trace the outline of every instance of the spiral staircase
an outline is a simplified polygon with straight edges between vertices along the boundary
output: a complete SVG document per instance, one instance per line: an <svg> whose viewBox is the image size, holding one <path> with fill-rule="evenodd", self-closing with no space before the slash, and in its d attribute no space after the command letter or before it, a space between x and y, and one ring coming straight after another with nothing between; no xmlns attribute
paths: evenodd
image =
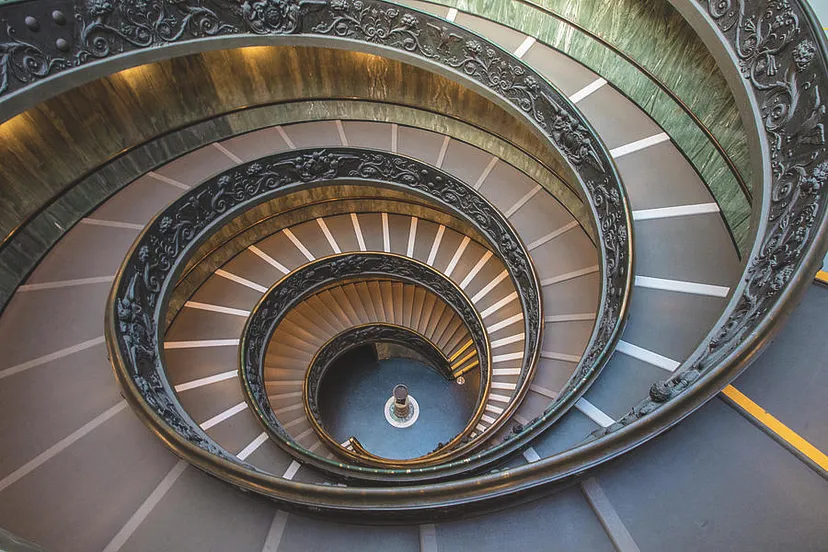
<svg viewBox="0 0 828 552"><path fill-rule="evenodd" d="M815 278L826 251L825 91L828 50L817 20L804 0L439 1L327 0L0 0L0 306L0 551L49 551L550 550L828 550L828 380L820 335L828 293ZM408 399L390 395L395 384L407 385Z"/></svg>

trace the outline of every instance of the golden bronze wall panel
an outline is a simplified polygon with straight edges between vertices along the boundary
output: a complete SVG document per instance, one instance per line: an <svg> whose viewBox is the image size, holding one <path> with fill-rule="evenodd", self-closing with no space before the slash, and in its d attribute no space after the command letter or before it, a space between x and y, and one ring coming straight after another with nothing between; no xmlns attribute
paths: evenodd
<svg viewBox="0 0 828 552"><path fill-rule="evenodd" d="M217 115L254 106L299 99L358 98L426 108L496 133L548 164L568 181L572 177L565 163L526 127L503 109L462 85L423 69L376 55L322 48L278 46L213 51L135 67L83 85L48 100L0 125L0 140L5 146L0 152L0 231L5 237L27 217L94 168L129 149L155 137Z"/></svg>

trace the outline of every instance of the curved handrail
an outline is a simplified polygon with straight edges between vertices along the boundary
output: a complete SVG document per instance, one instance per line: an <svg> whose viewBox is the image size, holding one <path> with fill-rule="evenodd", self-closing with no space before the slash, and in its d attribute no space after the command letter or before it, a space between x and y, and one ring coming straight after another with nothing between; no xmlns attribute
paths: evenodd
<svg viewBox="0 0 828 552"><path fill-rule="evenodd" d="M718 336L704 341L694 374L678 374L675 381L653 389L660 406L644 412L615 431L578 448L504 473L479 476L472 481L389 489L325 488L288 481L243 469L233 458L225 459L219 449L213 458L192 441L171 439L171 447L199 467L219 474L221 478L249 489L278 488L282 499L311 508L324 508L346 514L358 509L374 508L377 515L396 515L399 519L414 510L440 512L486 500L493 501L571 476L632 448L681 420L712 396L752 359L778 327L779 319L790 310L810 281L828 242L825 205L828 176L822 131L825 122L824 89L828 87L826 59L828 52L819 27L806 5L796 0L768 6L727 1L716 3L699 2L709 11L710 27L728 17L717 29L733 55L741 54L747 73L746 91L762 120L762 149L768 164L772 158L779 169L767 175L762 187L761 226L745 279L735 291L725 316L717 324ZM159 416L142 410L138 414L158 432L164 423ZM780 79L767 81L767 68L787 68ZM107 340L112 358L122 354L120 342ZM768 17L781 21L781 31L768 32ZM730 24L730 18L752 21L750 25ZM131 403L137 404L133 388L125 389ZM110 336L114 313L110 310L107 331ZM136 345L153 344L142 340L138 331ZM131 310L133 317L140 319L145 313ZM751 34L743 44L744 33ZM766 43L770 38L779 44Z"/></svg>
<svg viewBox="0 0 828 552"><path fill-rule="evenodd" d="M368 452L356 437L352 436L347 440L351 448L350 450L331 436L325 429L318 407L318 397L322 381L331 365L349 351L366 343L389 342L411 348L428 359L434 369L448 380L456 379L450 368L449 359L444 351L424 335L410 328L396 324L371 322L349 328L334 336L321 346L310 362L310 366L304 379L302 393L305 413L317 435L328 448L339 454L347 454L352 451L359 457L368 459L374 462L381 462L387 459ZM449 447L450 443L440 447Z"/></svg>
<svg viewBox="0 0 828 552"><path fill-rule="evenodd" d="M240 353L241 364L240 373L249 403L272 436L282 438L284 433L270 406L264 387L263 370L265 352L274 330L286 314L301 301L333 283L337 284L373 276L383 276L422 286L439 296L464 320L475 341L478 355L481 360L481 391L477 409L464 430L448 444L447 449L464 439L474 428L483 412L490 387L491 373L491 352L488 337L479 314L463 291L449 279L427 265L413 259L389 253L360 252L336 254L318 259L287 275L271 287L251 312L242 334ZM381 466L398 465L413 466L434 460L429 456L406 461L378 461ZM365 463L368 459L356 457L352 459ZM451 457L463 451L452 451Z"/></svg>
<svg viewBox="0 0 828 552"><path fill-rule="evenodd" d="M572 203L556 195L563 208L579 222L590 241L594 244L594 229L587 223L583 224L583 213L578 212L577 206L583 206L582 201L570 184L563 181L558 173L545 162L523 147L510 141L504 133L486 129L478 124L464 121L456 115L439 113L433 109L405 104L348 97L328 97L308 100L288 100L230 109L167 131L153 138L126 148L69 183L62 192L52 197L28 215L8 234L0 241L0 265L5 264L9 274L0 274L0 316L4 311L13 290L23 282L37 264L62 236L69 232L81 218L143 173L139 168L121 178L106 177L107 188L102 194L91 197L92 202L85 206L78 205L76 210L54 208L57 204L117 164L140 156L149 148L153 148L183 134L193 137L190 131L233 118L242 113L254 114L275 106L286 106L310 103L319 108L330 102L343 102L349 104L368 104L417 111L463 125L495 138L500 146L511 148L528 162L537 165L538 170L564 184L567 190L573 190ZM247 118L247 126L242 129L233 124L234 131L223 134L212 131L205 133L197 132L199 139L194 143L188 143L185 151L165 149L162 158L157 158L154 165L143 167L144 171L154 170L200 147L280 124L299 124L313 120L329 120L325 116L321 117L310 111L298 116L287 116L285 121L271 113L253 121ZM26 227L48 217L54 228L61 230L50 236L39 235L38 243L25 246L25 260L18 257L21 252L21 234L30 236L38 232ZM411 127L411 123L379 117L355 116L347 112L336 114L339 120L394 124L400 127ZM446 130L453 140L481 150L481 144L454 130ZM543 179L504 157L499 158L545 188ZM426 130L439 132L433 125Z"/></svg>
<svg viewBox="0 0 828 552"><path fill-rule="evenodd" d="M628 238L631 228L629 206L611 158L586 121L568 99L536 73L502 49L471 32L427 14L378 0L280 0L264 13L269 1L238 6L215 0L188 0L171 4L153 0L135 8L89 0L82 0L75 5L75 18L59 13L62 23L75 30L77 39L59 41L61 46L54 55L45 44L24 42L14 27L9 27L4 62L15 68L0 88L0 103L28 87L35 87L70 69L74 71L115 58L121 59L142 49L189 45L230 36L288 35L310 37L335 47L363 44L381 52L423 62L463 78L505 102L526 118L560 150L590 195L596 195L590 206L607 234L608 248L601 244L602 258L615 257L603 270L607 288L629 290L631 283L632 249ZM618 312L626 312L626 291L622 300L602 293L602 303L610 301ZM606 356L610 347L595 333L590 341ZM615 330L620 330L622 317L613 315ZM25 56L25 65L14 56Z"/></svg>
<svg viewBox="0 0 828 552"><path fill-rule="evenodd" d="M133 247L116 280L110 302L107 339L123 350L111 358L125 390L134 391L138 407L158 410L168 426L211 452L215 449L169 393L163 370L163 355L150 331L159 333L156 317L167 311L165 303L178 274L186 267L188 257L213 230L250 208L277 196L308 185L327 185L341 180L350 184L383 182L426 197L469 222L484 237L507 268L516 287L524 314L524 359L517 391L501 419L507 420L527 390L539 355L541 310L538 279L524 246L504 217L480 195L455 178L420 162L398 155L354 148L327 148L284 152L236 167L185 194L152 221ZM433 468L399 470L404 477L446 477L439 471L466 470L470 464L464 460L440 465L440 470ZM349 476L385 477L381 470L361 470L347 466ZM492 463L504 454L501 448L480 456L478 464ZM119 326L114 325L115 308Z"/></svg>
<svg viewBox="0 0 828 552"><path fill-rule="evenodd" d="M756 240L742 280L734 291L724 312L704 340L670 377L653 385L648 396L615 424L593 433L593 437L602 437L634 425L643 418L670 407L682 413L676 422L694 410L678 406L675 400L694 388L701 394L719 391L724 385L719 383L728 375L734 376L748 365L778 327L777 318L787 315L795 304L794 298L804 292L803 284L809 284L822 262L828 243L828 205L825 188L828 183L828 154L825 148L824 125L828 122L823 98L828 86L828 47L808 4L795 2L763 6L752 5L738 0L726 0L717 4L709 3L705 11L710 24L717 28L740 63L748 92L754 100L758 125L765 133L762 146L768 149L765 161L774 163L770 175L763 182L762 214ZM692 404L700 405L697 397Z"/></svg>
<svg viewBox="0 0 828 552"><path fill-rule="evenodd" d="M205 39L205 33L229 32L274 34L301 33L327 38L337 45L373 44L381 51L432 64L499 99L523 116L561 152L583 185L596 224L601 257L602 288L597 319L585 353L561 402L531 427L536 431L550 424L560 415L559 408L577 399L608 359L626 315L632 274L630 206L607 150L572 104L547 82L509 54L468 31L413 10L392 6L379 0L332 0L328 6L315 5L319 11L307 12L310 3L284 0L270 20L263 22L255 12L238 12L231 8L205 13L198 2L198 24L187 27L194 18L190 15L181 35L190 40ZM184 196L188 203L176 202L174 217L156 218L138 240L115 283L107 316L107 342L115 366L131 366L129 373L118 376L131 403L144 410L140 416L176 450L200 467L247 488L290 492L293 486L261 474L250 475L248 469L210 441L169 396L169 384L157 369L163 358L155 319L169 289L169 277L179 269L177 262L225 216L236 212L249 192L236 181L219 179ZM92 30L81 35L107 51L97 50L102 56L110 55L112 42L127 51L160 44L137 45L111 32L112 12L96 13L94 9L78 21ZM294 165L294 171L303 183L339 176L339 169L317 158ZM516 449L505 442L482 454L446 468L446 474L477 468ZM496 244L503 260L519 267L519 253L508 244ZM435 197L447 204L478 199L470 190L461 195ZM530 279L538 283L530 266L512 272L514 280ZM535 311L530 300L526 324L539 324L539 301ZM455 183L444 174L427 184L445 190L445 185ZM195 8L188 1L163 6L171 11ZM281 180L268 178L257 186L290 186ZM324 492L298 500L298 504L314 503ZM376 172L358 173L354 178L376 178ZM231 19L237 27L223 21L222 16ZM263 176L254 169L249 177ZM435 194L426 187L418 192ZM497 218L477 220L485 224Z"/></svg>
<svg viewBox="0 0 828 552"><path fill-rule="evenodd" d="M387 469L373 471L374 475L393 474L393 469L412 469L447 461L482 443L482 439L474 440L467 439L483 415L491 384L491 349L487 333L481 317L468 297L455 283L431 267L417 260L392 253L370 252L354 252L329 255L308 263L286 275L268 290L253 309L243 329L239 351L239 371L247 402L269 435L286 451L320 469L343 476L348 476L351 470L343 469L342 462L333 462L300 446L282 426L271 406L265 386L264 369L265 356L275 330L289 312L308 297L334 285L377 277L396 280L424 287L442 299L462 319L472 336L480 363L480 391L475 411L462 431L438 452L407 460L395 460L364 456L342 449L341 454L355 463ZM311 412L309 418L313 426L317 413Z"/></svg>
<svg viewBox="0 0 828 552"><path fill-rule="evenodd" d="M10 37L7 61L26 51L27 63L3 85L12 87L12 98L28 86L34 87L72 68L73 73L88 66L99 71L110 58L120 65L129 65L128 56L151 47L153 56L163 55L163 48L175 46L197 49L229 43L218 38L290 35L293 42L302 37L337 48L355 48L390 55L445 72L499 100L524 118L562 154L582 185L596 224L602 276L598 319L576 374L580 388L594 378L606 362L623 325L632 281L631 215L628 200L607 149L570 101L539 75L511 55L473 33L429 15L378 0L339 0L321 1L280 0L264 15L265 1L254 10L247 4L239 6L215 0L187 0L172 4L156 0L125 9L121 4L82 0L75 4L75 18L61 18L76 31L77 40L61 42L60 53L49 55L43 47ZM49 63L40 66L38 60L48 59Z"/></svg>
<svg viewBox="0 0 828 552"><path fill-rule="evenodd" d="M317 102L334 101L362 102L380 105L400 106L456 121L497 138L539 166L577 195L573 186L547 162L522 146L511 141L506 133L484 128L478 124L460 119L455 115L443 113L423 106L413 106L374 99L370 100L350 97L331 97L313 99ZM0 239L0 251L10 246L24 228L55 203L63 195L58 193L29 214L7 234ZM279 105L288 105L302 102L307 100L288 100L284 101L239 107L202 119L196 120L184 127L179 127L161 135L161 137L216 119L256 109ZM145 142L134 145L120 151L113 157L105 160L102 165L112 162L127 155L143 146L161 138L157 136ZM68 189L92 175L100 168L100 166L85 173L70 184ZM353 121L382 122L378 120L354 118L345 118L340 115L343 120ZM457 136L452 136L453 140L479 147ZM296 120L284 124L300 124L307 121ZM313 118L314 121L335 120L323 118ZM204 140L203 146L214 142L210 140ZM393 123L403 127L411 126L401 123ZM216 141L230 137L213 138ZM570 209L565 205L563 206L572 214ZM588 236L592 239L589 233L585 227ZM516 166L516 170L524 171ZM276 126L275 122L269 126Z"/></svg>
<svg viewBox="0 0 828 552"><path fill-rule="evenodd" d="M684 112L715 150L735 180L749 207L753 200L753 192L735 162L716 136L693 110L662 80L648 68L629 54L595 32L548 7L536 3L530 0L513 0L547 15L556 20L573 28L606 48L629 64L647 78ZM678 150L682 153L710 191L715 201L722 207L722 202L708 182L704 178L702 174L703 170L679 142L675 142ZM518 32L525 33L518 26L487 17L481 13L472 11L468 8L457 8L459 12L466 13L475 17L482 18ZM740 259L743 255L742 246L736 236L724 208L722 208L723 219L733 241ZM586 63L569 53L538 38L539 43L557 51L581 64ZM613 83L609 81L619 92L646 111L647 109ZM448 4L439 0L420 0L425 3L445 8ZM589 68L600 75L597 68Z"/></svg>
<svg viewBox="0 0 828 552"><path fill-rule="evenodd" d="M649 69L633 57L604 38L580 24L567 18L552 9L536 3L531 0L514 0L548 15L561 22L574 28L610 50L635 68L651 81L675 103L680 107L713 146L724 161L737 182L748 203L752 202L753 192L733 160L724 147L712 132L687 104L662 80Z"/></svg>

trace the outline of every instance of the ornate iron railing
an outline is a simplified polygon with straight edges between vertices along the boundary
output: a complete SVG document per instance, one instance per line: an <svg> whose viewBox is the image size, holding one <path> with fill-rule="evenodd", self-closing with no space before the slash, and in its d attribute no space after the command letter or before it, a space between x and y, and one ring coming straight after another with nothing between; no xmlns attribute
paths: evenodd
<svg viewBox="0 0 828 552"><path fill-rule="evenodd" d="M802 283L809 283L821 264L827 242L825 186L828 182L828 157L825 145L826 106L823 99L828 87L825 39L807 5L799 2L749 2L742 0L725 0L720 2L701 2L710 21L726 40L740 67L748 92L754 100L766 155L760 223L744 276L722 316L703 342L672 376L653 385L648 396L615 424L593 434L598 437L615 432L669 405L686 414L688 403L678 406L676 400L695 387L701 396L717 391L740 370L744 368L779 326L780 318L790 312L803 288ZM689 404L699 404L699 397Z"/></svg>
<svg viewBox="0 0 828 552"><path fill-rule="evenodd" d="M672 378L654 387L648 400L607 435L571 453L511 471L510 491L559 478L643 441L693 410L750 360L809 281L825 246L825 182L828 178L824 145L825 43L816 22L801 2L697 2L744 71L747 96L752 100L763 131L762 140L768 168L762 190L756 246L747 261L747 271L716 331ZM551 109L547 88L527 79L533 76L505 54L445 22L378 2L332 2L309 15L310 2L270 2L225 6L204 2L163 3L151 0L132 12L118 4L87 0L71 4L71 12L52 15L50 2L23 2L4 5L1 12L8 23L2 39L3 95L20 97L28 88L66 71L142 48L216 37L224 34L293 33L345 37L417 54L438 64L462 70L469 78L501 95L535 120L576 166L588 166L592 154L581 138L568 141L579 132L577 113L571 122L553 107L554 117L537 120L535 105ZM141 283L137 272L115 294L129 342L110 347L111 352L140 362L140 368L157 355L157 338L148 322L162 286L152 263L169 262L169 254L155 256L139 248L135 252L148 278ZM610 200L615 180L595 179L588 198L595 204L601 184ZM154 413L174 412L177 406L159 397L152 397ZM148 370L135 382L150 388L166 385ZM452 491L465 500L476 500L488 493L475 493L459 484ZM401 505L415 495L397 490L384 499ZM453 501L422 498L418 505L431 507ZM168 240L151 244L176 253L178 245ZM616 258L614 268L629 268L629 254ZM190 231L182 230L180 236L206 228L211 221L198 221ZM347 491L330 492L343 509ZM449 52L431 57L423 45ZM613 250L627 251L626 233ZM564 100L556 106L566 114L572 113ZM490 475L473 483L484 489ZM599 147L595 156L602 162L608 159ZM169 21L185 22L170 32ZM300 488L284 485L285 496ZM189 445L179 443L178 451L192 451ZM236 474L228 471L223 476L236 482ZM190 445L203 437L196 432ZM601 240L602 253L606 253L606 242ZM380 23L368 24L376 16Z"/></svg>
<svg viewBox="0 0 828 552"><path fill-rule="evenodd" d="M828 175L823 134L825 111L822 101L826 84L826 45L815 19L804 4L797 1L744 3L733 0L715 3L700 0L692 3L707 12L709 24L739 63L745 77L745 92L763 129L760 139L766 169L753 206L759 223L755 246L748 258L745 278L735 290L725 313L710 336L674 376L652 388L649 399L604 435L567 453L509 470L507 474L486 475L447 486L433 485L408 489L352 489L361 496L361 506L403 516L412 506L424 510L467 506L474 501L490 500L557 481L640 444L692 412L748 364L809 283L826 247L825 186ZM314 499L329 498L329 509L348 512L349 490L336 489L314 495ZM302 504L313 502L299 496L300 486L283 485L282 490ZM515 440L528 443L528 434L521 434ZM224 477L238 483L229 473Z"/></svg>
<svg viewBox="0 0 828 552"><path fill-rule="evenodd" d="M607 361L624 322L632 276L631 222L629 204L609 154L590 126L568 99L530 68L506 52L473 33L438 18L379 0L264 0L252 3L228 4L220 0L188 0L173 3L151 0L135 5L97 0L76 0L71 15L61 10L43 9L50 0L33 0L5 6L11 24L4 30L1 64L5 78L0 84L0 102L18 108L26 103L19 93L28 88L48 85L58 75L72 69L74 83L81 82L84 74L93 75L110 61L119 67L129 66L129 53L152 48L151 57L163 57L164 47L188 47L190 51L223 47L225 38L254 37L288 35L295 44L305 38L331 46L380 52L445 72L503 102L541 132L569 163L580 182L596 222L602 279L601 296L595 327L576 373L552 411L540 419L547 427L561 412L560 404L572 404ZM145 61L149 52L137 58Z"/></svg>
<svg viewBox="0 0 828 552"><path fill-rule="evenodd" d="M353 476L351 471L343 468L343 464L316 455L299 445L283 427L272 408L266 390L264 376L265 356L274 331L288 313L308 297L334 285L379 277L416 285L425 288L439 297L463 320L471 336L479 358L480 388L476 409L465 428L439 452L408 460L387 460L355 453L341 447L340 455L346 456L354 463L390 469L372 471L374 476L398 474L392 468L409 470L451 460L483 441L482 437L475 441L468 439L483 413L491 382L491 352L485 327L472 302L456 284L430 266L410 258L388 253L372 252L357 252L337 254L313 261L293 271L271 287L252 310L242 333L240 351L240 373L247 402L270 436L288 452L320 469L342 476ZM319 432L319 411L310 404L309 419ZM303 394L310 398L310 390L318 387L319 381L306 380L308 384ZM322 371L309 371L308 376L321 376Z"/></svg>
<svg viewBox="0 0 828 552"><path fill-rule="evenodd" d="M485 238L506 266L518 291L524 315L525 343L521 383L510 408L514 409L528 386L539 353L541 321L539 284L524 247L502 215L476 192L454 178L425 164L398 155L351 148L326 148L282 153L240 166L216 177L181 197L152 221L133 247L114 284L108 313L107 336L111 358L127 395L139 409L144 410L150 425L168 441L173 436L224 460L233 460L204 434L177 403L164 374L159 325L166 311L166 300L189 257L211 233L246 210L277 196L308 185L328 185L340 181L350 184L366 182L374 186L379 182L421 195L471 224ZM420 470L410 469L391 472L403 477L446 478L434 468ZM378 469L348 467L342 475L381 478L386 474ZM474 467L497 461L506 451L499 449L481 456ZM470 464L465 460L440 465L449 472L466 470Z"/></svg>
<svg viewBox="0 0 828 552"><path fill-rule="evenodd" d="M752 190L731 156L713 132L678 94L661 78L634 57L599 34L576 21L571 17L531 0L513 0L548 16L583 35L616 55L649 80L675 104L689 119L714 149L732 175L748 202L752 201ZM446 6L447 4L438 0L423 0L437 6ZM478 17L482 17L478 11L472 10L459 10L467 12ZM497 22L519 31L519 27L504 23ZM564 55L572 55L563 51ZM551 48L560 49L550 45Z"/></svg>
<svg viewBox="0 0 828 552"><path fill-rule="evenodd" d="M693 0L686 3L706 12L707 21L743 71L745 90L761 127L760 141L766 169L753 206L758 222L755 246L748 257L746 274L713 333L673 377L653 387L649 398L606 435L567 453L501 474L481 476L472 481L409 488L377 489L316 488L246 470L178 415L178 406L168 398L169 384L151 368L161 354L152 312L163 302L167 274L178 268L174 260L189 241L209 231L214 219L194 218L184 227L156 220L135 249L114 292L107 326L109 351L116 363L134 362L136 379L122 380L131 402L138 405L138 390L146 389L149 408L138 412L151 426L171 440L173 448L196 465L240 486L278 489L280 497L295 504L346 512L358 506L389 514L422 510L438 511L525 490L566 477L639 444L689 414L750 362L810 281L826 247L825 184L828 179L824 141L826 70L826 46L821 30L806 4L800 1ZM44 0L2 4L0 12L7 26L0 33L0 106L16 112L28 93L66 73L66 87L82 81L82 69L116 58L127 67L129 53L154 47L153 53L163 57L163 46L235 36L250 37L265 33L340 37L344 44L374 44L391 53L417 56L449 71L453 69L522 111L565 153L588 188L587 199L599 214L601 258L609 258L604 275L611 296L628 289L631 264L628 209L604 149L587 142L586 127L572 107L531 72L502 51L444 21L380 2L332 0L327 4L281 0L227 5L212 1L163 2L151 0L136 8L98 0L83 0L62 4ZM192 213L211 212L198 204L212 198L192 195ZM616 234L613 242L603 239L606 228ZM623 314L627 300L614 300ZM528 442L529 432L516 437L517 441ZM606 322L599 322L598 331L611 329ZM234 205L218 200L219 210Z"/></svg>
<svg viewBox="0 0 828 552"><path fill-rule="evenodd" d="M499 157L548 189L551 182L561 182L571 194L552 193L574 217L583 223L582 227L592 241L594 232L587 219L581 201L570 184L564 181L547 160L541 160L538 156L499 132L425 106L414 107L397 103L354 98L331 97L323 99L300 100L236 107L126 148L114 157L86 172L83 176L68 183L62 192L48 199L28 215L0 241L0 315L4 310L18 285L22 285L31 272L63 235L89 212L149 170L154 170L184 154L190 153L203 146L265 128L310 121L337 120L395 124L401 127L411 126L412 120L399 121L395 116L388 117L388 111L399 109L423 114L426 119L417 119L417 126L432 118L429 129L442 129L444 123L467 126L472 135L458 129L449 132L453 141L481 149L479 136L486 135L500 142L498 150L505 148L514 153ZM360 110L360 105L373 105L377 107L370 115L351 113ZM156 152L153 163L141 165L141 161L149 150ZM297 105L310 108L298 117L294 111ZM43 227L54 228L55 232L44 235ZM180 143L181 137L191 138L185 146ZM78 195L87 198L85 202L77 200ZM334 111L338 119L328 119ZM105 181L105 188L94 187ZM240 126L240 117L247 121Z"/></svg>

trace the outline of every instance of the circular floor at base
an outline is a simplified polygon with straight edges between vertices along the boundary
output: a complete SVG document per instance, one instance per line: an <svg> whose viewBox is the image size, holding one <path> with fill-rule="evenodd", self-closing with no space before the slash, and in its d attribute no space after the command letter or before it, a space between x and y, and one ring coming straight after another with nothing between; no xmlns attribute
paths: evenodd
<svg viewBox="0 0 828 552"><path fill-rule="evenodd" d="M402 459L418 457L434 450L440 442L447 442L464 428L475 407L476 390L446 379L429 367L411 359L399 358L375 361L362 355L346 355L326 374L320 393L321 416L326 429L339 443L354 435L369 452L387 458ZM401 383L408 385L411 395L416 397L420 410L416 423L406 428L395 428L385 420L384 407L395 385Z"/></svg>

